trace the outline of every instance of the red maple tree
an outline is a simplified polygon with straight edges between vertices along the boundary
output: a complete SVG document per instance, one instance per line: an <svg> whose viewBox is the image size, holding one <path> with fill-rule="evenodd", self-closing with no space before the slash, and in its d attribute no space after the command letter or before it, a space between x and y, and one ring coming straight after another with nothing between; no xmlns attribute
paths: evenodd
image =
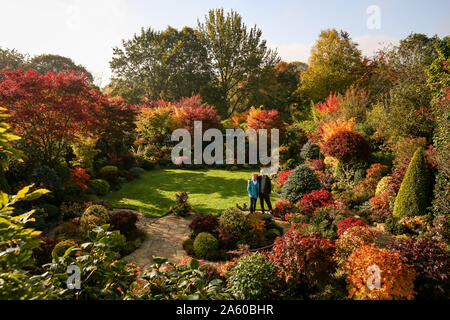
<svg viewBox="0 0 450 320"><path fill-rule="evenodd" d="M28 154L37 160L48 165L53 166L57 163L63 151L67 144L78 139L77 134L89 132L98 122L96 115L100 105L107 98L96 90L91 88L87 78L84 74L73 71L57 74L50 72L43 74L36 73L31 69L27 71L19 70L6 70L1 74L0 91L0 104L6 108L10 116L7 120L18 132L26 143Z"/></svg>

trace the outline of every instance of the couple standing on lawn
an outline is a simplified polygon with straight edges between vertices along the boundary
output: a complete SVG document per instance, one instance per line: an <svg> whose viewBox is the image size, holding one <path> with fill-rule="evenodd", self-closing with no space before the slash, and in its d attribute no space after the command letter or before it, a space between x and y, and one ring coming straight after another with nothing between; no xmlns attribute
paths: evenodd
<svg viewBox="0 0 450 320"><path fill-rule="evenodd" d="M258 197L260 198L260 202L263 215L264 213L264 202L266 202L270 213L272 213L272 207L270 199L271 187L271 181L269 177L265 173L264 169L260 169L260 175L257 173L253 173L251 178L248 182L247 189L250 200L250 213L254 213L256 209L256 205Z"/></svg>

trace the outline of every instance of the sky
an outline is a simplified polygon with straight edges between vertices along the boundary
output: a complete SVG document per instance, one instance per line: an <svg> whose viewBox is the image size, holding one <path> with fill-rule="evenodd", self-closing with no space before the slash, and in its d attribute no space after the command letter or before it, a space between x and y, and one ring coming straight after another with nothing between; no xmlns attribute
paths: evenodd
<svg viewBox="0 0 450 320"><path fill-rule="evenodd" d="M196 27L198 19L203 20L209 9L217 8L232 9L238 12L243 18L244 23L249 26L257 25L262 31L263 37L271 48L276 49L283 60L308 62L311 47L317 39L320 31L329 28L341 29L347 31L365 55L370 56L378 49L390 44L395 44L413 32L422 33L431 36L437 34L440 38L450 35L450 0L429 0L425 1L411 0L309 0L229 0L225 1L211 0L78 0L0 0L0 47L14 48L23 53L34 55L46 53L58 54L72 58L78 64L82 64L94 75L96 84L102 86L106 85L111 75L109 65L112 55L112 48L121 45L123 39L129 39L143 27L163 30L169 25L176 28L187 26Z"/></svg>

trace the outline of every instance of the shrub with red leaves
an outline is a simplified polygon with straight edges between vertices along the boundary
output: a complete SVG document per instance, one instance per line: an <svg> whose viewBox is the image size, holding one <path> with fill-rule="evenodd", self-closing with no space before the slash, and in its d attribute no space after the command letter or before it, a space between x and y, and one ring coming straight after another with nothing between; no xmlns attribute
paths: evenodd
<svg viewBox="0 0 450 320"><path fill-rule="evenodd" d="M222 226L219 227L219 232L218 239L220 244L222 248L230 249L234 247L234 245L238 238L235 236L230 227Z"/></svg>
<svg viewBox="0 0 450 320"><path fill-rule="evenodd" d="M416 278L414 284L418 299L448 299L450 291L450 256L445 250L430 239L416 237L408 239L395 241L388 244L387 249L391 251L399 253L419 274Z"/></svg>
<svg viewBox="0 0 450 320"><path fill-rule="evenodd" d="M78 185L84 189L87 189L87 183L90 179L90 175L86 172L86 170L80 167L78 167L74 169L70 169L71 178L68 182L68 184Z"/></svg>
<svg viewBox="0 0 450 320"><path fill-rule="evenodd" d="M362 220L351 217L345 219L343 219L338 222L337 227L337 232L338 236L339 236L345 232L348 229L355 226L359 226L368 227Z"/></svg>
<svg viewBox="0 0 450 320"><path fill-rule="evenodd" d="M202 103L199 95L188 98L181 98L179 101L174 103L175 107L175 118L178 123L178 128L184 128L193 133L194 127L194 121L202 121L202 131L213 128L221 129L222 127L219 116L218 116L214 106L207 105Z"/></svg>
<svg viewBox="0 0 450 320"><path fill-rule="evenodd" d="M359 181L358 185L355 187L354 191L360 193L366 193L374 196L378 182L383 178L383 176L387 174L388 168L387 166L377 163L370 166L366 171L366 176L363 180Z"/></svg>
<svg viewBox="0 0 450 320"><path fill-rule="evenodd" d="M303 196L296 205L300 209L301 213L310 216L312 216L316 209L321 207L333 205L334 203L331 193L324 188L319 190L315 190L308 194L303 195Z"/></svg>
<svg viewBox="0 0 450 320"><path fill-rule="evenodd" d="M286 181L287 181L289 176L293 170L284 170L286 171L279 172L277 178L276 183L281 187L283 186Z"/></svg>
<svg viewBox="0 0 450 320"><path fill-rule="evenodd" d="M390 202L391 198L388 192L386 192L375 196L370 199L369 199L371 215L371 219L376 222L384 223L387 219L391 217L392 213L392 211L390 207Z"/></svg>
<svg viewBox="0 0 450 320"><path fill-rule="evenodd" d="M316 171L324 171L325 169L325 165L324 160L320 159L315 159L311 161L311 165L314 169Z"/></svg>
<svg viewBox="0 0 450 320"><path fill-rule="evenodd" d="M327 155L336 158L345 162L348 162L353 159L364 160L368 158L371 153L371 149L369 145L365 139L357 132L353 131L341 131L336 133L327 140L324 144L322 148L322 152Z"/></svg>
<svg viewBox="0 0 450 320"><path fill-rule="evenodd" d="M202 232L212 233L218 228L219 224L218 218L217 217L210 214L206 215L199 215L195 216L189 225L189 228L196 234L198 234Z"/></svg>
<svg viewBox="0 0 450 320"><path fill-rule="evenodd" d="M21 70L3 70L0 85L0 105L5 108L10 115L7 121L16 130L27 146L27 155L51 167L57 165L67 145L80 139L79 134L96 131L100 121L99 113L101 104L107 101L107 97L96 90L92 89L86 76L76 71L71 71L58 73L48 72L44 74L37 73L31 69L27 71Z"/></svg>
<svg viewBox="0 0 450 320"><path fill-rule="evenodd" d="M404 177L408 168L410 160L408 160L408 161L400 165L393 170L388 186L389 194L394 197L396 196L399 190Z"/></svg>
<svg viewBox="0 0 450 320"><path fill-rule="evenodd" d="M130 211L119 211L115 213L114 213L111 217L110 223L113 230L119 230L121 234L128 235L132 233L132 232L136 230L136 223L138 218L136 214L134 212Z"/></svg>
<svg viewBox="0 0 450 320"><path fill-rule="evenodd" d="M325 189L330 190L331 190L333 185L336 181L336 179L333 175L322 172L320 171L316 173L318 173L318 177L321 184Z"/></svg>
<svg viewBox="0 0 450 320"><path fill-rule="evenodd" d="M275 217L279 217L284 220L286 216L286 214L290 213L293 208L294 208L294 204L287 200L277 200L274 204L275 209L273 210L273 214Z"/></svg>
<svg viewBox="0 0 450 320"><path fill-rule="evenodd" d="M274 246L272 250L269 254L269 258L277 268L279 277L284 280L289 288L294 290L299 288L299 286L306 290L324 285L328 280L333 271L334 264L333 257L335 251L335 247L332 240L322 238L320 233L313 233L305 235L295 230L291 230L275 240Z"/></svg>

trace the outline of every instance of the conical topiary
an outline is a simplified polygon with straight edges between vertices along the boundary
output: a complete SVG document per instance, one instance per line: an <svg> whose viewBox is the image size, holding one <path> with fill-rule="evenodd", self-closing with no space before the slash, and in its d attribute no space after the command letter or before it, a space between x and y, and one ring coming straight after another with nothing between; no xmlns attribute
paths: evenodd
<svg viewBox="0 0 450 320"><path fill-rule="evenodd" d="M411 160L400 187L399 191L395 200L393 215L396 217L410 216L425 215L428 202L428 186L427 171L423 147L419 147L414 154L413 158Z"/></svg>

